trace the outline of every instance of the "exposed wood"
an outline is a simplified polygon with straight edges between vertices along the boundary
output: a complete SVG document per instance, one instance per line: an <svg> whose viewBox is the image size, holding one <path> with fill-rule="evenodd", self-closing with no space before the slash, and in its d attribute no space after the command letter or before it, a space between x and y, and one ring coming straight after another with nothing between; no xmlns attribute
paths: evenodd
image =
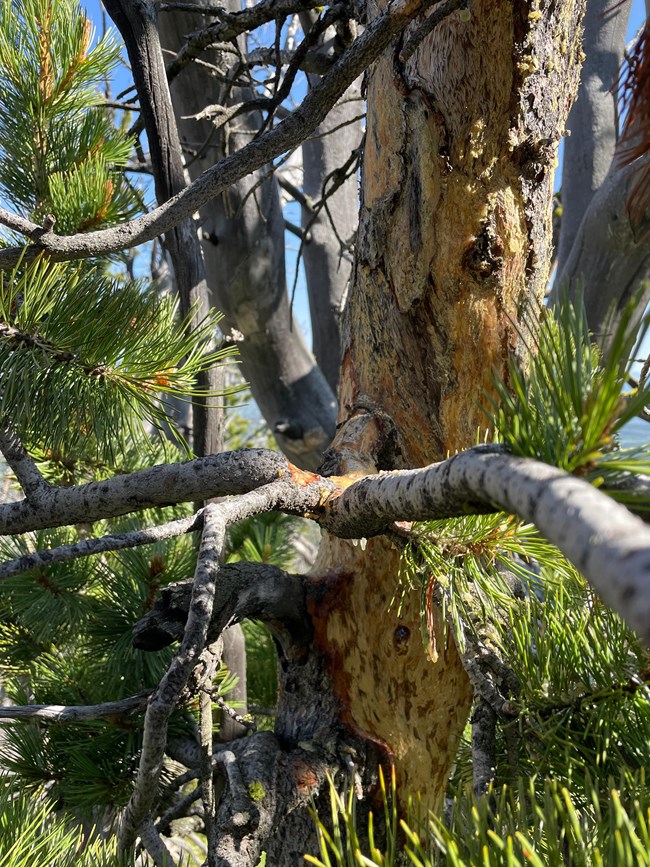
<svg viewBox="0 0 650 867"><path fill-rule="evenodd" d="M339 420L343 424L332 450L348 436L345 423L363 411L390 419L396 435L391 449L377 447L378 469L422 465L474 444L487 423L479 405L494 368L506 377L509 358L525 355L523 313L542 298L548 280L551 247L550 204L557 146L577 87L580 61L582 2L530 4L521 0L475 0L466 12L456 12L443 20L402 65L398 50L384 54L367 75L368 110L357 255L345 322ZM455 649L438 640L438 659L427 659L419 634L419 610L407 608L401 619L386 610L397 583L397 555L386 540L372 541L365 551L334 539L325 542L316 570L326 582L339 573L347 578L327 617L327 645L341 699L353 722L371 738L383 741L396 760L398 786L417 786L428 803L439 803L469 705L470 687ZM404 644L395 643L397 634L409 636Z"/></svg>

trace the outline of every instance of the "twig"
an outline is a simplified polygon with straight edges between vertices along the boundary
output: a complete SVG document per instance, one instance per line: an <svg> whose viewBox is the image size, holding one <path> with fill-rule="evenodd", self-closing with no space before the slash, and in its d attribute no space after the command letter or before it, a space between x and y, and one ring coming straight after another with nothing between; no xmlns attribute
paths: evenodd
<svg viewBox="0 0 650 867"><path fill-rule="evenodd" d="M208 852L207 867L216 867L217 851L217 838L215 820L215 795L213 777L213 720L211 695L212 689L212 681L221 657L222 642L218 641L202 652L201 659L205 667L198 685L199 689L199 732L200 754L200 773L203 807L204 805L204 821Z"/></svg>
<svg viewBox="0 0 650 867"><path fill-rule="evenodd" d="M168 834L171 822L177 818L184 816L188 808L201 797L202 791L200 787L197 787L180 799L162 815L155 825L157 831L161 834ZM198 777L199 771L188 772L190 775L185 782L188 782Z"/></svg>
<svg viewBox="0 0 650 867"><path fill-rule="evenodd" d="M108 108L132 112L140 112L140 106L136 103L123 103L118 101L106 99L101 104L101 108Z"/></svg>
<svg viewBox="0 0 650 867"><path fill-rule="evenodd" d="M277 181L280 187L286 191L297 202L311 214L314 210L314 204L311 198L307 196L298 188L280 174L276 173Z"/></svg>
<svg viewBox="0 0 650 867"><path fill-rule="evenodd" d="M37 551L0 564L0 580L38 568L110 551L116 551L154 543L179 536L201 528L202 520L202 509L193 515L153 527L117 535L110 534L99 538L91 538L69 545Z"/></svg>
<svg viewBox="0 0 650 867"><path fill-rule="evenodd" d="M240 714L226 702L224 698L218 695L213 695L212 699L223 711L225 713L244 728L251 732L257 731L257 726L254 720L246 718Z"/></svg>
<svg viewBox="0 0 650 867"><path fill-rule="evenodd" d="M190 36L167 69L169 83L203 51L215 43L233 41L244 33L255 29L278 18L283 19L293 14L319 5L320 0L307 0L260 0L255 6L233 13L228 12L223 8L211 7L211 14L219 20L208 25Z"/></svg>
<svg viewBox="0 0 650 867"><path fill-rule="evenodd" d="M305 244L311 243L312 238L311 233L294 224L288 220L285 219L284 222L285 229L297 237Z"/></svg>
<svg viewBox="0 0 650 867"><path fill-rule="evenodd" d="M121 850L129 849L144 822L151 823L151 815L158 798L158 785L166 745L168 721L188 680L204 646L213 606L215 586L226 531L225 506L211 504L205 508L202 538L198 555L189 614L181 645L148 705L144 726L143 742L135 789L125 810L119 833Z"/></svg>
<svg viewBox="0 0 650 867"><path fill-rule="evenodd" d="M67 722L100 719L145 711L148 699L152 695L152 690L147 690L127 698L95 705L69 706L47 705L9 706L0 706L0 719L38 719L47 722Z"/></svg>
<svg viewBox="0 0 650 867"><path fill-rule="evenodd" d="M32 459L20 441L16 432L8 427L0 425L0 450L9 466L19 482L27 500L31 503L35 504L41 501L52 488L45 480Z"/></svg>
<svg viewBox="0 0 650 867"><path fill-rule="evenodd" d="M153 813L158 796L158 784L166 746L168 721L188 681L205 646L214 606L216 583L227 526L255 514L286 508L291 509L297 493L293 484L285 479L238 497L206 506L204 510L204 525L193 584L188 616L180 647L149 703L145 719L142 751L134 792L124 812L119 835L121 849L127 850L132 844L143 821ZM311 496L318 495L318 489L311 485ZM309 485L302 489L308 491Z"/></svg>

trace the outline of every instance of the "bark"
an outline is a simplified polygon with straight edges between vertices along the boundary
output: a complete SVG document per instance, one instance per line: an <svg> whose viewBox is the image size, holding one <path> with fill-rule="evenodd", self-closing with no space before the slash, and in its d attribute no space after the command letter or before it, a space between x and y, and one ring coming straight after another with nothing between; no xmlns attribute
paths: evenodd
<svg viewBox="0 0 650 867"><path fill-rule="evenodd" d="M223 496L250 490L275 480L289 468L286 459L278 453L253 449L202 458L187 462L169 465L161 465L127 475L72 488L49 488L46 504L33 503L28 499L0 505L0 533L5 534L28 532L32 530L78 523L89 523L107 517L113 517L152 506Z"/></svg>
<svg viewBox="0 0 650 867"><path fill-rule="evenodd" d="M153 167L157 202L161 205L186 188L179 139L168 90L165 69L155 23L155 5L149 0L107 0L106 9L122 35L128 53L135 84L139 95L141 115L147 135ZM208 312L208 297L203 260L194 222L189 216L165 233L165 242L172 262L175 285L179 296L181 312L185 318L194 309L194 323L199 324ZM221 452L223 446L223 413L216 405L208 408L203 397L193 402L193 441L196 454L201 455ZM223 388L223 377L220 371L212 370L200 375L200 385L206 390L214 393Z"/></svg>
<svg viewBox="0 0 650 867"><path fill-rule="evenodd" d="M262 166L204 205L200 212L204 253L212 303L226 315L225 330L235 332L245 378L249 381L255 401L288 457L295 463L313 471L320 464L322 453L333 437L336 413L335 397L306 346L290 311L286 288L284 224L275 177L267 177L270 167ZM203 65L193 64L174 81L172 95L182 143L186 150L189 177L195 179L217 159L242 149L260 127L261 117L257 112L231 123L226 130L216 130L211 120L197 118L209 103L226 105L251 100L251 90L234 87L229 93ZM160 17L158 25L164 47L176 53L183 44L185 34L197 27L197 14L169 11ZM211 51L204 58L218 67L226 65L223 54Z"/></svg>
<svg viewBox="0 0 650 867"><path fill-rule="evenodd" d="M567 129L570 134L565 140L562 175L562 214L557 266L557 273L561 274L571 253L581 222L594 195L607 175L613 157L618 135L617 80L624 53L627 24L631 6L631 0L622 3L617 0L588 0L585 17L583 48L585 56L578 95L567 122Z"/></svg>
<svg viewBox="0 0 650 867"><path fill-rule="evenodd" d="M479 406L494 367L504 376L512 354L522 354L523 313L542 297L548 280L551 242L550 209L555 153L578 82L582 3L551 4L533 15L527 2L472 2L470 15L453 14L441 22L404 63L389 51L374 65L367 78L368 119L362 177L362 198L357 254L345 325L339 419L344 424L332 447L339 452L338 469L420 465L473 444L486 423ZM439 804L471 698L468 681L454 647L443 647L437 661L427 658L421 646L417 605L398 616L386 611L395 587L397 553L386 541L370 541L365 551L332 538L323 545L318 573L331 582L346 577L323 626L341 700L355 726L393 752L399 788L422 791L425 802ZM364 411L374 415L377 435L374 451L368 452L369 427L358 429L354 418ZM414 23L403 38L406 43L418 27Z"/></svg>
<svg viewBox="0 0 650 867"><path fill-rule="evenodd" d="M645 157L629 166L620 166L614 161L601 186L592 199L582 221L570 254L562 271L558 276L551 300L555 301L561 291L568 291L570 298L582 294L590 330L606 352L628 305L635 304L635 312L630 321L630 329L637 326L650 300L650 251L648 243L648 219L644 219L640 225L633 226L627 208L630 191L635 182L635 174L640 168L639 163L646 164L650 158Z"/></svg>

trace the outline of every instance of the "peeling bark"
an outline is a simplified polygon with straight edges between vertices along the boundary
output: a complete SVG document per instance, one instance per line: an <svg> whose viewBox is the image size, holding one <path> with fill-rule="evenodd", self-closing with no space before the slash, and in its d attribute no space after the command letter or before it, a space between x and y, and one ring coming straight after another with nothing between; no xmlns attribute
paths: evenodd
<svg viewBox="0 0 650 867"><path fill-rule="evenodd" d="M524 355L525 311L542 298L548 280L551 246L550 207L556 150L578 82L583 2L543 3L535 14L527 2L477 1L466 14L454 13L442 21L403 64L399 58L400 46L382 56L367 75L368 118L362 176L362 198L355 267L345 319L339 421L343 425L331 450L354 453L353 467L359 466L358 451L346 429L360 412L374 415L392 434L366 456L366 470L418 466L472 445L486 422L479 405L494 368L506 378L509 359ZM425 803L440 803L457 739L469 709L471 688L454 647L442 647L438 660L426 659L419 637L419 610L406 610L401 619L386 610L396 584L397 556L385 540L372 541L365 550L331 539L324 544L316 571L327 581L334 563L347 578L343 597L328 616L327 641L344 705L361 731L383 742L395 757L398 785L421 790ZM413 23L400 40L403 45L419 25ZM396 636L409 636L403 648Z"/></svg>

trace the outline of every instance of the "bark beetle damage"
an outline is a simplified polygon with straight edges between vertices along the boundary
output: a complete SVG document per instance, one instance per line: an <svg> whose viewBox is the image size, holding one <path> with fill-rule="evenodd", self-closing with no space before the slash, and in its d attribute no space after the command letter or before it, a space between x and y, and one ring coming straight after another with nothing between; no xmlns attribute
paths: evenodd
<svg viewBox="0 0 650 867"><path fill-rule="evenodd" d="M339 420L344 423L366 397L394 421L402 466L422 466L473 444L487 422L480 408L494 367L505 377L511 356L524 353L525 315L532 299L539 298L547 285L550 242L551 169L556 145L577 87L582 0L473 0L470 17L452 15L439 24L406 64L396 70L394 55L380 59L367 75L368 127L362 179L362 200L356 264L346 314ZM331 538L324 543L323 564L337 563L350 577L348 586L337 588L319 628L356 727L388 743L395 756L399 784L435 800L443 791L455 736L461 731L469 701L469 685L454 649L439 647L440 659L435 664L426 658L421 642L418 604L401 619L387 610L397 576L397 555L383 539L371 539L365 553Z"/></svg>
<svg viewBox="0 0 650 867"><path fill-rule="evenodd" d="M469 686L452 647L440 648L440 660L435 664L423 653L418 599L413 596L408 599L400 616L390 604L397 584L399 553L384 539L369 539L365 550L348 542L330 538L324 542L321 555L326 563L338 562L340 570L326 569L322 577L312 579L309 608L315 632L315 642L323 655L335 693L341 705L341 722L375 744L381 744L394 758L398 784L405 796L417 790L431 803L439 797L468 708Z"/></svg>

